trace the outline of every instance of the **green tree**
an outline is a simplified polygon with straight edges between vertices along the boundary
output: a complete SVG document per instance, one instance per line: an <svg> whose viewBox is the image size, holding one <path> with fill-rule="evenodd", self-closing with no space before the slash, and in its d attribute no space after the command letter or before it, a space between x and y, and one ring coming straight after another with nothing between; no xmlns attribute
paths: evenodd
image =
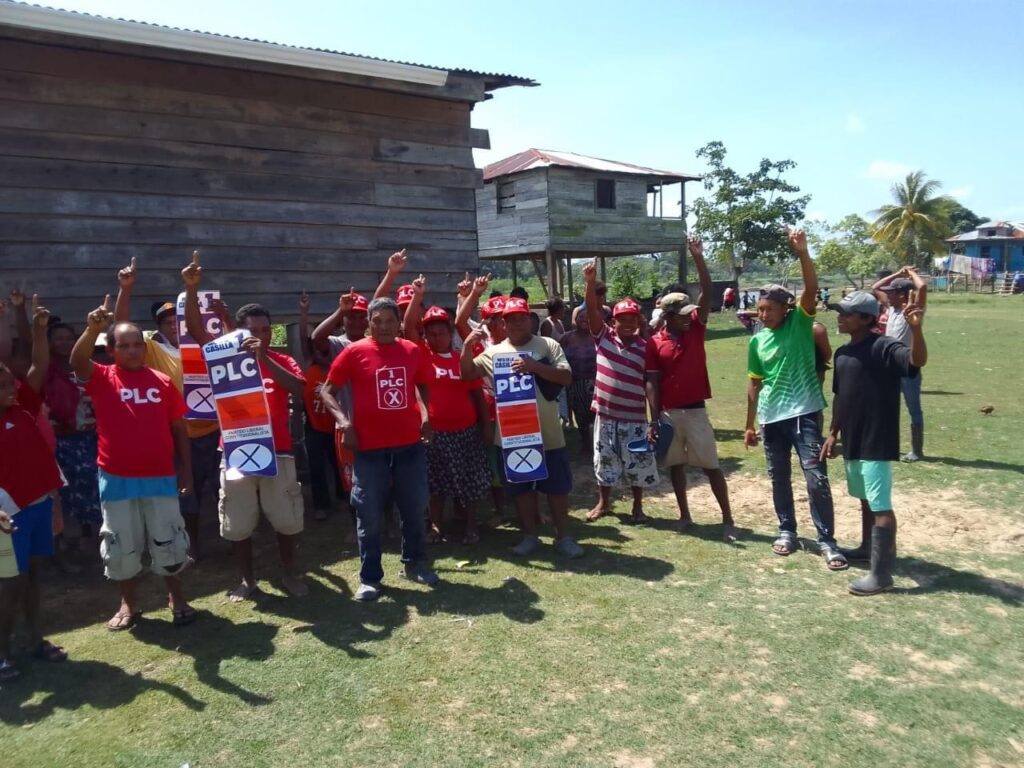
<svg viewBox="0 0 1024 768"><path fill-rule="evenodd" d="M893 185L891 190L895 203L884 205L874 212L877 216L871 228L873 239L892 253L900 263L926 266L933 255L946 253L945 240L951 233L946 214L952 199L937 194L942 184L936 180L928 180L923 171L916 171L907 175L904 181Z"/></svg>
<svg viewBox="0 0 1024 768"><path fill-rule="evenodd" d="M810 236L814 245L819 274L840 274L855 288L864 288L866 279L875 275L879 269L890 265L892 258L882 247L873 240L869 223L857 214L850 214L835 224L824 223L815 228Z"/></svg>
<svg viewBox="0 0 1024 768"><path fill-rule="evenodd" d="M962 234L973 230L989 219L979 216L953 198L949 198L944 214L950 230L953 234Z"/></svg>
<svg viewBox="0 0 1024 768"><path fill-rule="evenodd" d="M648 298L653 294L660 280L649 259L624 258L615 260L608 271L608 284L610 297L618 300L628 296L637 299Z"/></svg>
<svg viewBox="0 0 1024 768"><path fill-rule="evenodd" d="M715 258L731 271L733 279L738 280L748 264L755 261L770 264L790 258L783 225L793 225L802 220L810 196L792 196L800 191L798 187L784 180L783 174L797 165L791 160L774 161L763 158L755 170L743 176L725 164L727 151L721 142L712 141L697 151L697 157L706 161L709 167L704 176L704 186L709 194L696 200L692 207L696 217L695 231L705 240Z"/></svg>

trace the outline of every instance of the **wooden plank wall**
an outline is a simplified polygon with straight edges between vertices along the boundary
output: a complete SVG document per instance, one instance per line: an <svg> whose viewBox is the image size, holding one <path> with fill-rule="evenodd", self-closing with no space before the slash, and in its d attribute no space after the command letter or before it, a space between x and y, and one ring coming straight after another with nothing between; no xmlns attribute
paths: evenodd
<svg viewBox="0 0 1024 768"><path fill-rule="evenodd" d="M497 182L488 182L476 192L476 213L481 257L486 259L511 255L543 253L549 244L548 223L548 200L547 169L537 169L512 176L508 179L514 184L515 196L515 211L497 213Z"/></svg>
<svg viewBox="0 0 1024 768"><path fill-rule="evenodd" d="M288 76L225 68L206 63L164 60L22 40L13 29L0 26L0 293L16 286L41 294L53 312L78 325L106 292L117 293L116 270L137 255L140 272L133 314L144 320L151 302L168 299L180 290L179 272L196 246L202 250L207 287L221 289L231 307L257 300L267 305L278 321L294 320L299 292L311 293L314 313L330 312L341 290L373 291L390 252L408 247L411 273L424 272L435 301L448 304L455 283L478 264L475 190L481 182L470 149L481 137L469 127L472 104Z"/></svg>
<svg viewBox="0 0 1024 768"><path fill-rule="evenodd" d="M684 225L680 219L665 219L647 216L647 184L657 180L620 175L606 176L590 170L553 167L548 170L548 200L552 246L561 251L583 250L630 253L639 253L677 249L685 237ZM612 210L597 209L595 202L595 180L599 178L614 178L616 183L616 208Z"/></svg>

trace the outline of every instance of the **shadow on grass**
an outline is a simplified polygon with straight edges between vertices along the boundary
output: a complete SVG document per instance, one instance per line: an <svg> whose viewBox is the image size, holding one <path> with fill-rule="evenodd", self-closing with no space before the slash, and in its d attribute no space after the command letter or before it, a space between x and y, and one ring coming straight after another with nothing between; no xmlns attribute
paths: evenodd
<svg viewBox="0 0 1024 768"><path fill-rule="evenodd" d="M737 321L735 327L723 329L715 328L708 328L706 332L706 340L710 341L718 339L740 337L748 337L753 334Z"/></svg>
<svg viewBox="0 0 1024 768"><path fill-rule="evenodd" d="M266 660L274 654L274 639L280 628L260 621L235 623L208 611L201 611L195 623L186 627L175 627L168 622L142 618L131 633L134 639L163 649L169 652L192 657L195 674L200 682L222 693L234 696L251 707L271 703L271 699L244 689L221 676L220 669L222 662L232 658Z"/></svg>
<svg viewBox="0 0 1024 768"><path fill-rule="evenodd" d="M207 705L178 686L146 679L140 673L130 674L119 667L99 661L70 659L60 664L26 663L21 664L22 675L16 682L5 684L0 700L0 721L10 725L26 725L38 722L62 710L73 711L85 706L101 710L108 710L130 704L141 695L155 691L167 694L193 711L202 711Z"/></svg>
<svg viewBox="0 0 1024 768"><path fill-rule="evenodd" d="M955 391L937 390L922 390L921 395L938 396L954 396L963 395L964 392Z"/></svg>
<svg viewBox="0 0 1024 768"><path fill-rule="evenodd" d="M968 571L960 570L919 558L900 558L896 562L896 575L906 576L917 582L917 586L909 588L894 588L893 592L914 595L942 592L952 592L997 598L1008 605L1017 606L1024 605L1024 587L1014 583Z"/></svg>
<svg viewBox="0 0 1024 768"><path fill-rule="evenodd" d="M374 603L360 603L352 600L352 591L345 580L323 569L309 571L314 578L308 579L311 594L301 599L263 594L255 604L258 610L303 623L296 632L311 634L326 645L342 650L353 658L370 658L374 655L359 646L388 639L396 629L408 622L413 608L420 615L449 614L455 619L493 615L502 615L509 620L521 623L533 623L541 620L545 615L537 606L539 595L522 582L512 578L499 587L489 588L468 584L444 581L434 589L403 588L401 583L385 583L381 599Z"/></svg>
<svg viewBox="0 0 1024 768"><path fill-rule="evenodd" d="M1024 464L1018 463L999 462L980 459L963 459L951 457L928 455L924 458L926 463L938 463L945 464L950 466L1015 472L1019 474L1024 474Z"/></svg>

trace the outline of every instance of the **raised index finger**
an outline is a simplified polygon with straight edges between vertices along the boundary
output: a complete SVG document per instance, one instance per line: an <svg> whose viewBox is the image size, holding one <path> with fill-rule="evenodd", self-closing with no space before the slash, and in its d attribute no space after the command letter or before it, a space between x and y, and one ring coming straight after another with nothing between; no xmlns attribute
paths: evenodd
<svg viewBox="0 0 1024 768"><path fill-rule="evenodd" d="M110 303L111 299L110 294L106 294L104 300L102 307L103 310L108 312L111 311Z"/></svg>
<svg viewBox="0 0 1024 768"><path fill-rule="evenodd" d="M195 249L192 254L192 259L191 263L194 265L199 266L200 262L200 251L197 249Z"/></svg>
<svg viewBox="0 0 1024 768"><path fill-rule="evenodd" d="M39 298L37 293L32 295L31 305L33 313L37 311L39 307Z"/></svg>
<svg viewBox="0 0 1024 768"><path fill-rule="evenodd" d="M130 262L130 268L133 270L137 269L136 268L136 257L132 255Z"/></svg>

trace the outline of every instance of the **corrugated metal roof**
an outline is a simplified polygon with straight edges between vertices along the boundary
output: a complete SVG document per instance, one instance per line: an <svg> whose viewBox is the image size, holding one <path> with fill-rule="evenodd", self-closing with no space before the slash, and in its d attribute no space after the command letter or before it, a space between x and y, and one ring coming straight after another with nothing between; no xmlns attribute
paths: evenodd
<svg viewBox="0 0 1024 768"><path fill-rule="evenodd" d="M0 0L0 23L20 24L15 11L21 9L31 9L37 19L43 19L42 24L32 24L36 28L45 28L45 13L53 22L52 31L67 31L65 21L76 17L81 20L118 26L122 30L130 25L142 31L166 31L210 39L262 46L272 49L311 54L310 59L304 61L296 60L287 63L318 68L316 59L312 55L321 54L402 67L456 74L484 80L487 90L511 86L535 86L539 83L531 79L513 75L483 72L460 68L448 68L401 61L319 48L303 47L263 40L169 26L127 19L110 17L21 2L17 0ZM125 40L145 44L161 45L157 42ZM176 47L165 43L162 47Z"/></svg>
<svg viewBox="0 0 1024 768"><path fill-rule="evenodd" d="M608 173L653 176L681 181L701 179L697 175L657 169L582 155L577 153L537 149L531 148L486 166L483 170L483 177L485 181L501 176L524 171L551 166L581 168Z"/></svg>
<svg viewBox="0 0 1024 768"><path fill-rule="evenodd" d="M961 242L979 240L995 240L1024 239L1024 224L1018 224L1002 221L990 221L978 226L975 230L957 235L946 239L947 242ZM1010 228L1010 233L1006 235L989 236L982 233L988 229L1006 229Z"/></svg>

